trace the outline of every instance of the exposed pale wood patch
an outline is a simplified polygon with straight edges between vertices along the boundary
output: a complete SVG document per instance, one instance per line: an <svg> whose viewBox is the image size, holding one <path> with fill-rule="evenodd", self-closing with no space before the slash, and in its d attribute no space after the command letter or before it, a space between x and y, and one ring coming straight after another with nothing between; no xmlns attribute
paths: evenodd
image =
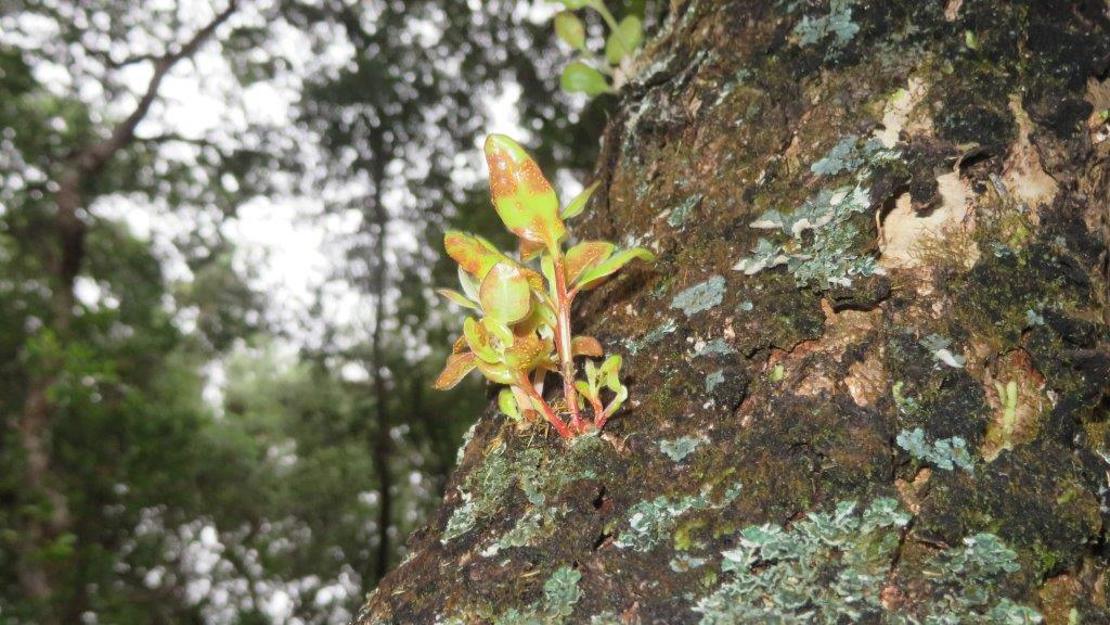
<svg viewBox="0 0 1110 625"><path fill-rule="evenodd" d="M918 215L913 209L909 193L904 193L896 199L895 207L885 218L882 223L879 264L889 269L918 267L924 264L920 253L923 242L952 244L950 252L959 256L965 266L972 267L979 256L978 248L967 238L958 235L967 232L969 190L957 172L951 172L937 177L938 188L941 199L940 206L927 215Z"/></svg>
<svg viewBox="0 0 1110 625"><path fill-rule="evenodd" d="M1019 95L1010 95L1009 105L1018 126L1018 137L1011 149L1004 166L1003 179L1010 194L1033 209L1043 204L1051 204L1057 193L1058 186L1055 180L1045 172L1041 158L1036 148L1028 138L1034 127L1028 115L1022 107ZM1037 222L1037 214L1035 209L1028 214L1030 221Z"/></svg>

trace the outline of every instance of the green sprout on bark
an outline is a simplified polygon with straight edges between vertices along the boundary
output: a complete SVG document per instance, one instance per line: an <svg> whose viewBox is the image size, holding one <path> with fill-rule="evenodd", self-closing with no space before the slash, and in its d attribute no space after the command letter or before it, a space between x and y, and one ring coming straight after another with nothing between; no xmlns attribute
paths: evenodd
<svg viewBox="0 0 1110 625"><path fill-rule="evenodd" d="M613 77L614 69L639 48L643 40L643 26L640 18L630 14L618 21L601 0L559 0L566 7L554 17L554 27L558 38L580 54L578 58L567 65L562 73L560 83L563 90L568 93L583 93L591 98L604 93L612 93L614 89L608 77ZM581 9L591 9L597 12L610 30L606 43L603 58L588 48L585 25L579 16L574 12Z"/></svg>
<svg viewBox="0 0 1110 625"><path fill-rule="evenodd" d="M586 380L578 380L576 357L603 358L603 349L596 338L571 334L571 306L577 294L595 288L635 258L650 262L655 256L642 247L620 250L608 241L582 241L564 250L567 233L565 221L582 213L597 184L591 185L562 208L553 188L525 149L507 136L490 134L485 144L493 206L508 230L520 239L518 253L511 257L480 236L450 230L445 236L446 253L457 262L461 291L440 288L439 294L479 315L465 319L463 331L434 386L442 391L453 387L474 369L496 384L506 385L497 398L500 410L514 420L532 423L544 418L565 440L602 427L628 397L628 390L620 381L621 356L611 355L600 363L585 360ZM543 396L545 378L549 372L562 378L563 402L549 403ZM582 416L588 406L593 416L589 421Z"/></svg>

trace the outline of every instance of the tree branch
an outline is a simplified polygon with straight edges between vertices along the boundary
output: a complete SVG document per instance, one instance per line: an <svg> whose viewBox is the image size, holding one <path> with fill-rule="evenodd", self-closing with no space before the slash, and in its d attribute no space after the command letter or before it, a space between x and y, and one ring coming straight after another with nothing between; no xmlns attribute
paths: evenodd
<svg viewBox="0 0 1110 625"><path fill-rule="evenodd" d="M227 7L197 32L176 51L167 53L155 61L154 72L138 104L128 117L115 126L107 139L88 147L77 154L75 161L78 170L83 174L90 174L98 171L121 149L133 139L135 129L148 113L158 93L161 83L165 77L179 61L193 56L203 43L238 10L238 0L230 0Z"/></svg>

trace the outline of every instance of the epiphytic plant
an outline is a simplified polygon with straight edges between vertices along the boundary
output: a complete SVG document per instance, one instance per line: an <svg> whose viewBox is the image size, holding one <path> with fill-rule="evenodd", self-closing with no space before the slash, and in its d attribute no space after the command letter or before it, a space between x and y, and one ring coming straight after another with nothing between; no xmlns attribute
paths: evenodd
<svg viewBox="0 0 1110 625"><path fill-rule="evenodd" d="M580 215L597 184L591 185L561 209L555 192L534 161L514 140L502 135L490 135L485 144L494 208L508 229L519 238L518 258L508 256L482 237L451 230L445 236L446 251L457 263L462 292L442 288L439 292L454 303L479 312L479 318L466 318L463 331L434 387L443 390L453 387L474 368L494 383L506 385L499 395L499 409L515 421L535 422L542 415L564 439L595 429L601 429L629 394L618 378L622 358L612 355L599 366L587 359L585 381L577 379L576 357L603 357L603 348L594 337L572 335L570 320L572 302L580 292L594 288L633 259L654 260L654 256L643 247L617 251L615 244L604 241L584 241L563 250L567 232L564 220ZM543 396L543 385L548 371L562 377L563 402L548 403ZM593 413L589 422L582 415L587 405ZM601 395L606 388L612 396L606 405Z"/></svg>
<svg viewBox="0 0 1110 625"><path fill-rule="evenodd" d="M603 0L559 0L566 8L554 17L555 32L562 41L579 53L579 58L564 67L560 82L562 89L569 93L584 93L590 97L612 92L613 88L606 76L613 76L614 70L639 47L643 40L643 26L640 18L634 15L627 15L618 22L605 5ZM597 12L610 29L606 42L603 59L587 48L585 25L574 11L588 7Z"/></svg>

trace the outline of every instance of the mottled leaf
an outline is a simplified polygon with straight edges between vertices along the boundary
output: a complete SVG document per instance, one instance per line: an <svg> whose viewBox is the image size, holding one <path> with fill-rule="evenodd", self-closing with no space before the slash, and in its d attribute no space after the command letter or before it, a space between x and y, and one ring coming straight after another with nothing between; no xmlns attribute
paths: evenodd
<svg viewBox="0 0 1110 625"><path fill-rule="evenodd" d="M434 388L438 390L447 390L457 385L476 365L476 358L474 353L465 352L463 353L453 354L449 356L445 367L434 382Z"/></svg>
<svg viewBox="0 0 1110 625"><path fill-rule="evenodd" d="M456 354L461 353L467 350L468 346L465 336L460 335L453 344L452 349L452 354Z"/></svg>
<svg viewBox="0 0 1110 625"><path fill-rule="evenodd" d="M606 44L606 58L610 64L617 65L627 56L636 50L641 44L643 37L642 23L636 15L628 15L620 21L616 30L609 34Z"/></svg>
<svg viewBox="0 0 1110 625"><path fill-rule="evenodd" d="M519 253L522 261L527 261L532 259L539 255L545 248L544 244L521 239L519 243Z"/></svg>
<svg viewBox="0 0 1110 625"><path fill-rule="evenodd" d="M507 324L511 324L525 318L531 310L531 288L525 275L520 269L507 263L498 263L488 273L481 283L479 294L481 305L486 315Z"/></svg>
<svg viewBox="0 0 1110 625"><path fill-rule="evenodd" d="M577 283L583 290L593 288L600 284L604 279L635 259L639 259L649 262L654 260L654 254L644 248L637 247L627 250L623 250L614 254L604 261L587 270L578 278Z"/></svg>
<svg viewBox="0 0 1110 625"><path fill-rule="evenodd" d="M548 250L555 251L566 234L565 226L558 215L559 203L555 192L534 161L521 146L507 136L494 134L488 137L485 146L485 153L490 172L491 193L495 209L508 229L522 239L543 244Z"/></svg>
<svg viewBox="0 0 1110 625"><path fill-rule="evenodd" d="M596 96L611 90L605 77L601 72L581 61L573 61L564 68L560 80L560 85L564 92L571 93L583 93L590 97Z"/></svg>
<svg viewBox="0 0 1110 625"><path fill-rule="evenodd" d="M615 248L614 244L604 241L584 241L574 246L566 253L565 266L566 279L569 284L573 284L584 271L595 266L610 257Z"/></svg>
<svg viewBox="0 0 1110 625"><path fill-rule="evenodd" d="M453 230L446 233L444 239L445 248L449 256L458 263L463 270L481 280L493 266L505 260L504 256L489 244L479 237Z"/></svg>
<svg viewBox="0 0 1110 625"><path fill-rule="evenodd" d="M577 216L583 212L589 199L600 184L599 180L585 188L564 207L561 212L562 219L569 219Z"/></svg>
<svg viewBox="0 0 1110 625"><path fill-rule="evenodd" d="M550 342L541 339L534 335L517 336L512 346L505 350L505 363L510 367L518 371L526 373L532 369L539 363L545 361L552 350Z"/></svg>
<svg viewBox="0 0 1110 625"><path fill-rule="evenodd" d="M480 323L474 319L468 317L464 322L464 336L467 344L472 352L480 359L486 362L495 363L501 361L501 355L494 347L488 330Z"/></svg>

